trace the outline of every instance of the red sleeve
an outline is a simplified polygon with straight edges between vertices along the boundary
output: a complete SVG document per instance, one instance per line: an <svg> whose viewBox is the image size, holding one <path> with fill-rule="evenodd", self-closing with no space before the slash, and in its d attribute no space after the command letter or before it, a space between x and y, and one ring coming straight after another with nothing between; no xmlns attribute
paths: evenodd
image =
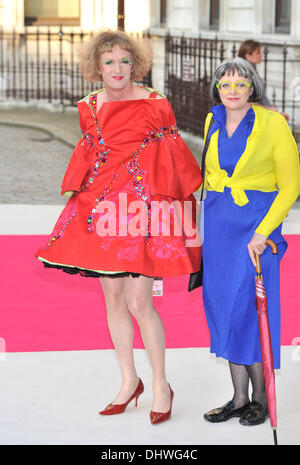
<svg viewBox="0 0 300 465"><path fill-rule="evenodd" d="M171 106L168 101L168 109L167 124L171 131L158 143L151 144L151 154L149 158L149 177L151 194L159 194L169 196L175 199L185 199L195 192L202 184L201 170L198 163L190 150L179 134L176 125L176 120Z"/></svg>
<svg viewBox="0 0 300 465"><path fill-rule="evenodd" d="M79 191L83 180L89 169L93 156L93 151L87 148L86 141L84 137L86 128L84 118L83 109L78 105L80 127L83 135L77 144L74 150L62 182L61 187L61 195L68 191Z"/></svg>
<svg viewBox="0 0 300 465"><path fill-rule="evenodd" d="M175 140L171 135L167 135L165 140L151 147L150 165L149 169L150 185L151 194L159 194L169 196L175 199L185 199L195 192L199 188L202 183L201 170L195 158L185 143L178 134Z"/></svg>

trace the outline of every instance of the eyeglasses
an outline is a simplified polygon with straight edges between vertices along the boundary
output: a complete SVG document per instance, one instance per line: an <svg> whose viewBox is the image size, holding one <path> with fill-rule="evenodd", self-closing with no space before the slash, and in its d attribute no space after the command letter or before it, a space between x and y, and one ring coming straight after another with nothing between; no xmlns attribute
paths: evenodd
<svg viewBox="0 0 300 465"><path fill-rule="evenodd" d="M226 94L230 92L231 88L234 88L237 92L241 94L246 93L250 86L253 84L242 80L241 81L237 81L237 82L232 84L232 83L226 81L222 81L216 84L216 86L218 89L222 94Z"/></svg>

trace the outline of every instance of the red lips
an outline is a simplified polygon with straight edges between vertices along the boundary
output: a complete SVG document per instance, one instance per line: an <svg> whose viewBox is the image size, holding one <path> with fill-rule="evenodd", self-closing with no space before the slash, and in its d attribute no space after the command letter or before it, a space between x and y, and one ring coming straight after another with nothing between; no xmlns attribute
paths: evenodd
<svg viewBox="0 0 300 465"><path fill-rule="evenodd" d="M113 79L118 80L122 80L123 78L123 76L113 76Z"/></svg>

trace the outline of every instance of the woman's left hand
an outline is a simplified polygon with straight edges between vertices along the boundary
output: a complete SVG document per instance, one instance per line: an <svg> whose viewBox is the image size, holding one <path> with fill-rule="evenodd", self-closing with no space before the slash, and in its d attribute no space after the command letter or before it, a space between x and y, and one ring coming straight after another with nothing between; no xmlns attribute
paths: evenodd
<svg viewBox="0 0 300 465"><path fill-rule="evenodd" d="M255 254L257 255L261 255L265 249L267 245L266 244L267 236L261 234L255 233L254 234L248 245L248 247L249 255L251 259L254 266L256 267L256 263Z"/></svg>

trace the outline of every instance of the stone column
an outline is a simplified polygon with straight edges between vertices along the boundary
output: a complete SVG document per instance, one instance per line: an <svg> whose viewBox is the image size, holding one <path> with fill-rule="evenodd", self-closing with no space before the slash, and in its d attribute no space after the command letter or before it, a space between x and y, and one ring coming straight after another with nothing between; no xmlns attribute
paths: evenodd
<svg viewBox="0 0 300 465"><path fill-rule="evenodd" d="M291 36L294 37L299 38L300 36L300 20L299 22L300 14L300 4L299 0L292 0L291 3Z"/></svg>

